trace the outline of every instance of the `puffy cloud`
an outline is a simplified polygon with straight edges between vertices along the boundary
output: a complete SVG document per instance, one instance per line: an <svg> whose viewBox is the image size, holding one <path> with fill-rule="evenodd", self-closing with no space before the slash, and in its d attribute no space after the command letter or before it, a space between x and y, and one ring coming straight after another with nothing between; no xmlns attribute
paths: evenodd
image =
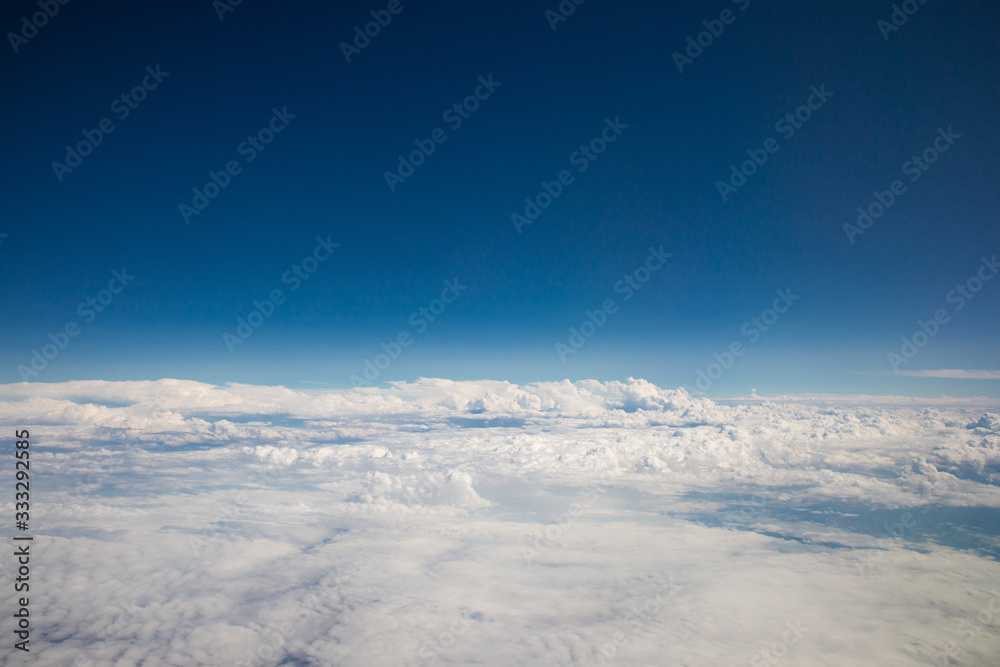
<svg viewBox="0 0 1000 667"><path fill-rule="evenodd" d="M981 665L1000 650L998 626L981 623L976 634L955 635L959 620L1000 605L992 588L1000 575L1000 440L997 401L814 396L754 397L720 404L638 380L514 384L426 379L379 388L304 391L244 385L215 386L181 380L0 385L0 423L32 432L32 473L40 476L31 518L39 564L32 591L33 665L248 664L258 665L623 664L932 664L950 639L958 642L954 665ZM0 557L0 585L10 585L14 563ZM0 633L13 631L10 616L0 619Z"/></svg>

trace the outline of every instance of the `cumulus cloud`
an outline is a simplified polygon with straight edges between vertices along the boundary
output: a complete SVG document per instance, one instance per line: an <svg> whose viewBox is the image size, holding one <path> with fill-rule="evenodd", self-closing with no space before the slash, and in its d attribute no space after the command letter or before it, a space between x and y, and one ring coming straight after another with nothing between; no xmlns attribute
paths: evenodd
<svg viewBox="0 0 1000 667"><path fill-rule="evenodd" d="M1000 599L993 588L1000 574L1000 404L986 399L908 399L903 397L757 396L720 403L638 380L514 384L427 379L377 388L306 391L234 384L222 386L167 379L147 382L80 382L0 385L0 423L32 432L32 470L40 479L31 519L41 566L32 590L33 665L387 665L934 664L949 640L958 642L953 665L986 665L1000 650ZM998 613L996 624L980 623L976 633L955 635L959 621L986 609ZM0 585L10 585L13 563L0 557ZM0 633L13 631L10 616L0 619Z"/></svg>
<svg viewBox="0 0 1000 667"><path fill-rule="evenodd" d="M986 413L977 420L967 425L966 428L971 429L981 429L988 432L1000 432L1000 415L992 413Z"/></svg>

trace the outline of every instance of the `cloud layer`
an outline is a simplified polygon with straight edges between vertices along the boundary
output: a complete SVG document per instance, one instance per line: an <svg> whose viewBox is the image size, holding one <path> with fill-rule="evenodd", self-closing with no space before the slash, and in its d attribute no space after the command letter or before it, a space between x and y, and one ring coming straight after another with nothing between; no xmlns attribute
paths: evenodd
<svg viewBox="0 0 1000 667"><path fill-rule="evenodd" d="M966 379L987 380L1000 379L1000 370L994 370L974 369L970 370L964 369L939 369L937 370L909 371L898 371L896 374L905 376L935 378L958 379Z"/></svg>
<svg viewBox="0 0 1000 667"><path fill-rule="evenodd" d="M312 391L166 380L0 385L0 422L32 431L33 527L40 566L33 590L33 664L504 665L932 664L951 640L958 646L953 665L983 665L1000 651L1000 617L957 634L961 620L999 607L1000 549L1000 405L986 401L784 397L718 403L640 381L516 384L429 379L382 388ZM8 557L0 576L12 576Z"/></svg>

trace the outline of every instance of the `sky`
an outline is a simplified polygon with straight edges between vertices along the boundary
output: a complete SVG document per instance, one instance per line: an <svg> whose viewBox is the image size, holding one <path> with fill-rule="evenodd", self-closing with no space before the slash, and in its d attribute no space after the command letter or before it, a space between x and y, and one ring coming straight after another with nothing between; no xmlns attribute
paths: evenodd
<svg viewBox="0 0 1000 667"><path fill-rule="evenodd" d="M892 3L763 3L756 0L691 4L585 2L563 17L556 2L452 3L361 3L264 3L247 0L235 6L209 3L65 3L34 32L22 21L40 10L35 2L10 2L2 9L5 147L2 167L0 383L161 379L337 388L430 378L523 382L639 379L714 396L796 392L999 397L996 333L1000 318L1000 281L979 281L996 273L999 133L996 123L1000 7L986 1L928 2L894 26ZM856 228L859 207L876 211L892 202L866 229ZM380 18L384 22L366 42L355 29ZM417 166L399 168L418 147ZM911 162L929 149L933 164ZM83 141L82 158L66 155Z"/></svg>

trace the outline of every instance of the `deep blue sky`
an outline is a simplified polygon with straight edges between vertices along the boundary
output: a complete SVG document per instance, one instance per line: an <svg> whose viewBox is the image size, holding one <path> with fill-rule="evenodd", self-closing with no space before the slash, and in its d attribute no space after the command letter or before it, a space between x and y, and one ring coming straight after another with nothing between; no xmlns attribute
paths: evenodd
<svg viewBox="0 0 1000 667"><path fill-rule="evenodd" d="M994 1L928 2L886 41L876 24L892 14L892 2L740 3L586 2L553 31L543 13L558 2L410 3L348 65L339 47L386 2L274 3L245 0L220 22L211 3L69 2L15 54L7 37L1 49L5 96L0 259L3 316L0 382L20 381L17 369L70 321L82 330L33 380L173 378L341 387L402 330L415 340L377 381L437 377L514 381L641 377L666 387L687 386L734 341L749 342L740 327L770 306L780 288L802 296L709 390L710 395L796 391L1000 396L999 381L892 377L887 356L940 307L952 318L902 370L997 369L1000 280L988 283L959 313L945 299L950 290L976 273L982 255L1000 254L998 105L1000 9ZM899 177L908 190L865 234L849 244L842 225ZM533 225L517 233L509 216L566 168L576 179ZM244 169L201 214L185 225L177 206L234 158ZM265 324L230 354L222 337L276 287L288 298ZM413 175L391 193L382 174L440 126L449 136ZM715 185L770 136L781 149L725 203ZM554 347L609 297L620 309L579 351L562 363ZM736 18L681 75L670 56L728 7ZM107 117L116 128L60 183L50 165ZM570 162L571 154L617 116L629 128L582 174ZM342 245L298 291L290 291L281 274L313 252L318 235ZM962 137L914 184L900 169L948 126ZM674 256L627 302L613 286L660 245ZM469 289L422 333L407 321L457 276ZM267 124L276 106L297 116L250 164L236 147ZM502 84L456 131L442 119L442 111L472 94L481 75ZM833 96L787 141L774 125L824 83ZM76 305L99 292L122 266L137 277L89 324ZM157 65L170 74L122 121L110 106ZM38 4L19 1L4 7L0 27L14 32Z"/></svg>

